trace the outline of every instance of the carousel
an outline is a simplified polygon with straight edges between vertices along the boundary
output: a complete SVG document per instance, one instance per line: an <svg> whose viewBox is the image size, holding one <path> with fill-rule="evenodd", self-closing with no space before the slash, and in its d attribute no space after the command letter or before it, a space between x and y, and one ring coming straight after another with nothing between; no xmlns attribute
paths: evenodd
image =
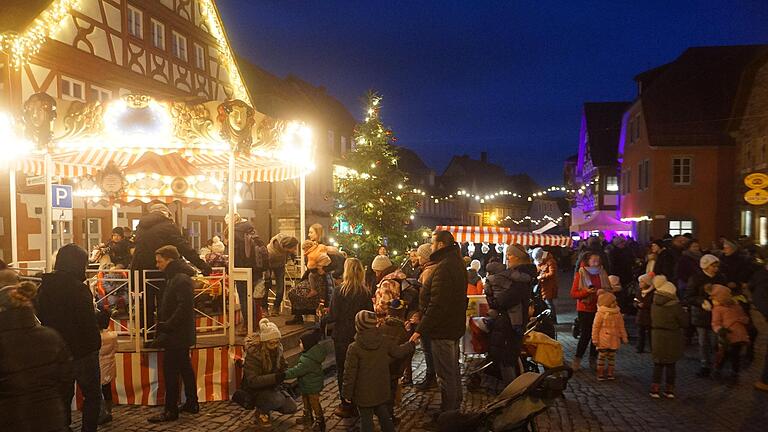
<svg viewBox="0 0 768 432"><path fill-rule="evenodd" d="M226 209L230 221L235 219L238 183L300 181L300 228L305 232L305 176L314 169L311 130L301 123L278 121L262 115L242 100L216 101L201 103L155 99L147 95L130 94L106 103L56 100L44 93L36 93L27 100L19 117L0 116L0 127L5 140L4 161L9 165L11 196L15 197L16 173L44 177L47 211L43 211L44 227L56 223L56 213L52 211L52 185L54 181L74 186L76 195L94 203L110 206L115 224L118 206L158 202ZM192 358L198 377L200 401L226 400L235 391L238 379L234 364L243 354L234 331L239 317L235 281L246 281L250 300L253 280L250 269L234 268L234 259L228 259L228 268L219 267L209 276L196 276L196 307L198 339L206 340L193 349ZM156 289L156 281L137 271L98 269L88 273L99 302L121 301L127 316L112 322L121 342L113 391L116 403L156 405L162 403L158 373L162 352L144 349L143 344L155 329L142 327L140 312L147 313L146 290ZM18 263L15 199L11 199L12 257L16 267L29 274L33 269L50 271L53 259L51 230L44 230L43 260L36 265ZM246 321L249 334L253 328L253 309L249 307ZM228 244L234 244L234 229L228 230Z"/></svg>

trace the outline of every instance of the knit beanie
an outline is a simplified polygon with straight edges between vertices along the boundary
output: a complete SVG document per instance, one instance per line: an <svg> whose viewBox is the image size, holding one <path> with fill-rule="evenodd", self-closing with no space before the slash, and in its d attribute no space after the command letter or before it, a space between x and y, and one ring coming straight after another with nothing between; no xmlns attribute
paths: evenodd
<svg viewBox="0 0 768 432"><path fill-rule="evenodd" d="M656 287L656 293L672 298L676 298L677 295L676 290L677 292L675 285L665 279L664 283L663 283Z"/></svg>
<svg viewBox="0 0 768 432"><path fill-rule="evenodd" d="M654 288L658 289L663 285L668 282L666 276L662 275L658 275L653 277L652 282L651 282L654 287Z"/></svg>
<svg viewBox="0 0 768 432"><path fill-rule="evenodd" d="M320 342L321 338L321 333L319 329L315 329L302 335L300 338L303 348L305 352L309 350Z"/></svg>
<svg viewBox="0 0 768 432"><path fill-rule="evenodd" d="M727 246L728 246L735 250L738 249L738 245L735 243L727 239L724 239L723 243L724 247Z"/></svg>
<svg viewBox="0 0 768 432"><path fill-rule="evenodd" d="M722 304L726 302L731 298L731 289L726 286L718 284L713 284L711 291L711 298L716 301Z"/></svg>
<svg viewBox="0 0 768 432"><path fill-rule="evenodd" d="M480 261L475 259L476 260L472 260L470 264L470 268L476 271L479 271L481 267L481 265Z"/></svg>
<svg viewBox="0 0 768 432"><path fill-rule="evenodd" d="M518 244L514 244L507 247L507 257L515 257L519 259L528 259L529 257L524 247Z"/></svg>
<svg viewBox="0 0 768 432"><path fill-rule="evenodd" d="M377 255L374 259L371 266L372 270L377 271L383 271L391 267L392 263L390 259L386 256L382 255Z"/></svg>
<svg viewBox="0 0 768 432"><path fill-rule="evenodd" d="M714 263L721 261L715 256L711 254L707 254L703 256L702 256L700 260L700 265L701 269L705 269L707 268Z"/></svg>
<svg viewBox="0 0 768 432"><path fill-rule="evenodd" d="M0 289L0 312L21 307L33 308L33 300L36 296L38 287L30 282L23 282L15 285L10 285Z"/></svg>
<svg viewBox="0 0 768 432"><path fill-rule="evenodd" d="M0 270L0 288L11 285L17 284L19 281L19 275L13 270L9 269Z"/></svg>
<svg viewBox="0 0 768 432"><path fill-rule="evenodd" d="M603 292L603 293L599 295L597 303L598 303L598 306L604 306L604 307L612 305L616 300L616 299L615 295L609 292Z"/></svg>
<svg viewBox="0 0 768 432"><path fill-rule="evenodd" d="M213 239L210 249L212 253L223 254L225 250L225 246L218 236L214 236Z"/></svg>
<svg viewBox="0 0 768 432"><path fill-rule="evenodd" d="M611 286L620 286L620 280L619 276L615 275L609 275L608 278L609 282Z"/></svg>
<svg viewBox="0 0 768 432"><path fill-rule="evenodd" d="M419 258L423 259L425 261L429 261L430 257L432 253L432 249L431 244L427 243L419 246L417 250L417 254Z"/></svg>
<svg viewBox="0 0 768 432"><path fill-rule="evenodd" d="M471 262L471 258L468 256L464 256L463 258L464 264L465 266L469 266Z"/></svg>
<svg viewBox="0 0 768 432"><path fill-rule="evenodd" d="M162 203L154 203L156 204L152 204L149 208L149 212L151 213L155 213L155 212L163 214L166 218L171 218L171 214L170 210L167 205L166 205Z"/></svg>
<svg viewBox="0 0 768 432"><path fill-rule="evenodd" d="M259 321L260 333L260 337L261 341L266 341L273 340L281 338L281 333L277 326L266 318L264 318Z"/></svg>
<svg viewBox="0 0 768 432"><path fill-rule="evenodd" d="M655 275L653 272L649 272L638 277L638 282L642 285L651 286Z"/></svg>
<svg viewBox="0 0 768 432"><path fill-rule="evenodd" d="M375 313L371 311L363 310L357 313L355 317L355 325L356 331L360 332L367 329L375 328L377 324L377 319Z"/></svg>

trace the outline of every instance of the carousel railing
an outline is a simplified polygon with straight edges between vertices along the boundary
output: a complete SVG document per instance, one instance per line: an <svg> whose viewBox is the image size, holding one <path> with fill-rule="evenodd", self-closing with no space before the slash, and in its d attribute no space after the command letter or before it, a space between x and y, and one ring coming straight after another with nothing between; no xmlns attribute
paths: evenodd
<svg viewBox="0 0 768 432"><path fill-rule="evenodd" d="M99 309L110 311L110 319L113 327L119 337L127 337L132 340L136 334L135 323L135 296L133 290L133 283L129 270L122 269L94 270L88 269L86 274L89 285L96 298L96 304ZM127 320L121 319L127 316Z"/></svg>

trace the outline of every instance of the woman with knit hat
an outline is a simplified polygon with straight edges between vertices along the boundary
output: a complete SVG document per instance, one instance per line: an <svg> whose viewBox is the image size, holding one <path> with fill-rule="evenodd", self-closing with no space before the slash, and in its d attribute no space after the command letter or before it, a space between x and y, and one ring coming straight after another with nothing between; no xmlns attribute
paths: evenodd
<svg viewBox="0 0 768 432"><path fill-rule="evenodd" d="M72 385L69 379L71 372L71 358L69 350L61 336L52 328L40 326L36 320L33 307L33 300L37 292L37 287L28 281L20 284L9 285L0 289L0 353L0 375L2 379L0 386L0 422L3 431L27 431L56 432L68 430L68 415L70 408L66 399L66 389Z"/></svg>
<svg viewBox="0 0 768 432"><path fill-rule="evenodd" d="M712 286L716 284L726 285L727 281L720 271L720 261L715 255L707 254L700 259L700 270L690 279L686 292L686 301L689 307L692 325L696 328L698 339L701 368L696 376L703 377L708 377L711 372L713 350L716 344L716 338L711 327L711 312L712 308L711 293Z"/></svg>
<svg viewBox="0 0 768 432"><path fill-rule="evenodd" d="M575 370L580 369L581 360L591 339L593 324L597 310L597 302L598 290L611 290L607 272L603 268L600 254L593 252L586 257L575 276L570 293L571 297L577 300L577 313L579 322L580 334L576 352L571 366ZM597 354L593 343L590 348L590 357Z"/></svg>
<svg viewBox="0 0 768 432"><path fill-rule="evenodd" d="M244 379L242 387L253 396L256 415L255 420L258 426L264 428L271 427L270 411L275 411L285 414L294 414L297 410L295 402L281 390L280 385L284 379L287 365L281 340L281 333L277 326L266 318L259 321L260 333L249 335L245 342Z"/></svg>
<svg viewBox="0 0 768 432"><path fill-rule="evenodd" d="M654 364L653 379L650 392L651 398L661 398L661 384L664 373L666 375L664 396L668 398L675 398L674 391L676 371L676 362L682 358L684 346L682 329L688 326L688 319L676 294L677 288L663 276L654 276L652 283L655 288L653 296L653 303L651 307L652 339L651 349Z"/></svg>

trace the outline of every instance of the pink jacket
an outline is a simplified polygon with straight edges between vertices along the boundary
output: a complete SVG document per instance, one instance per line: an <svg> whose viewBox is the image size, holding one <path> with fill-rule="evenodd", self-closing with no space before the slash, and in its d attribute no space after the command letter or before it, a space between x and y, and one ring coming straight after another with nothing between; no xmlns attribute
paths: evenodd
<svg viewBox="0 0 768 432"><path fill-rule="evenodd" d="M594 321L592 329L592 340L598 349L608 349L617 350L622 342L628 340L623 317L618 307L599 306Z"/></svg>
<svg viewBox="0 0 768 432"><path fill-rule="evenodd" d="M729 343L749 342L749 338L747 330L747 326L749 319L742 308L737 302L726 304L715 305L712 310L712 320L711 322L713 331L718 332L722 327L730 330L727 336Z"/></svg>

